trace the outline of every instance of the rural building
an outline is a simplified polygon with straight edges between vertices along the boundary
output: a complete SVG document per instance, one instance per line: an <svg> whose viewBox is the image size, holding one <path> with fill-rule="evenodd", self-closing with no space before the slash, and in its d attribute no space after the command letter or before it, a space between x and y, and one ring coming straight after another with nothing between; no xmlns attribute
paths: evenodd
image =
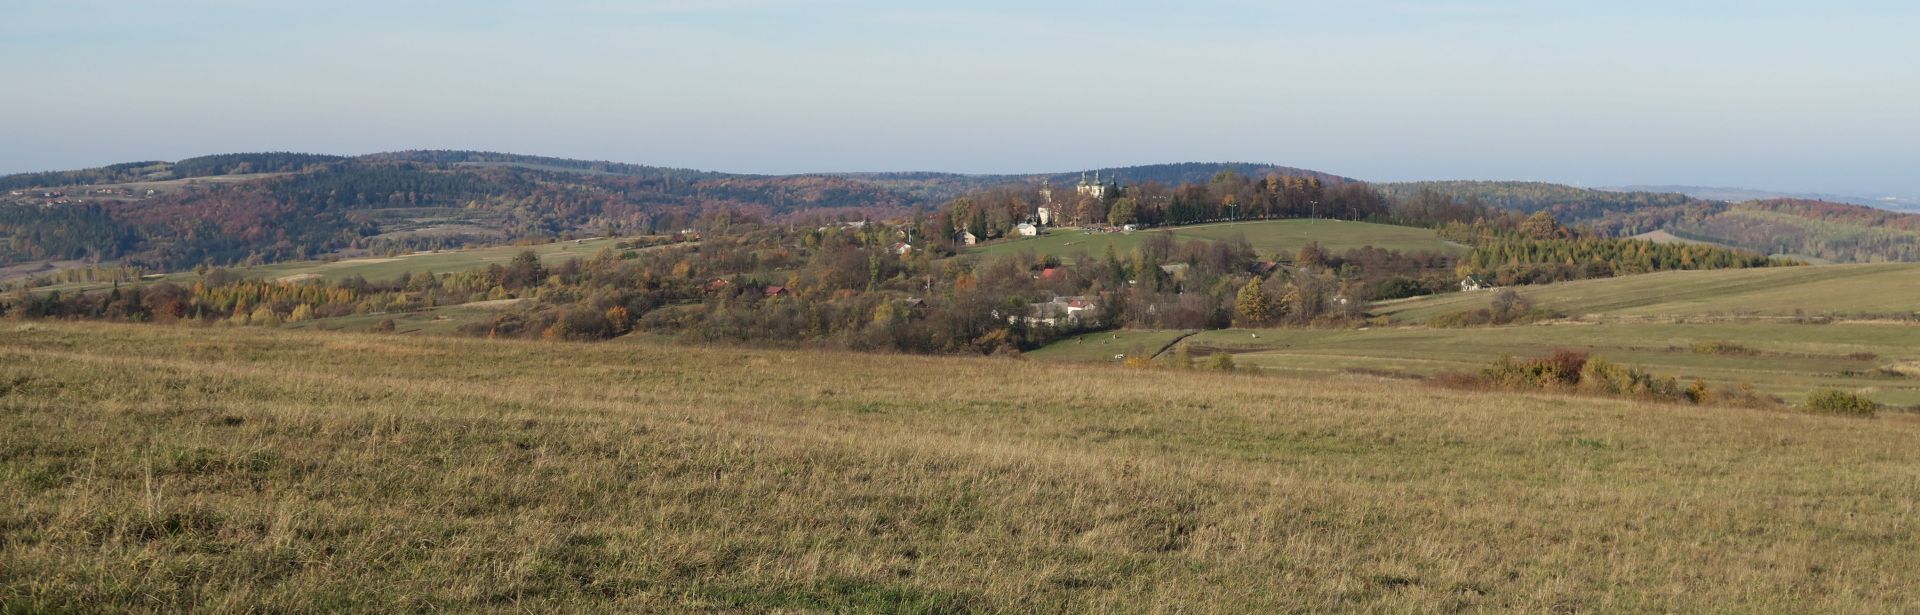
<svg viewBox="0 0 1920 615"><path fill-rule="evenodd" d="M957 233L955 237L955 242L967 246L977 245L977 236L970 232L964 230Z"/></svg>
<svg viewBox="0 0 1920 615"><path fill-rule="evenodd" d="M1039 229L1036 225L1029 223L1022 223L1014 227L1014 232L1021 236L1031 237L1039 235Z"/></svg>
<svg viewBox="0 0 1920 615"><path fill-rule="evenodd" d="M1495 288L1490 284L1488 284L1475 276L1468 276L1460 282L1460 289L1464 292L1470 292L1490 289Z"/></svg>
<svg viewBox="0 0 1920 615"><path fill-rule="evenodd" d="M765 297L771 298L790 295L789 290L782 286L774 285L765 287L764 292Z"/></svg>
<svg viewBox="0 0 1920 615"><path fill-rule="evenodd" d="M903 242L896 242L890 246L890 250L897 255L905 255L910 254L913 250L913 245Z"/></svg>

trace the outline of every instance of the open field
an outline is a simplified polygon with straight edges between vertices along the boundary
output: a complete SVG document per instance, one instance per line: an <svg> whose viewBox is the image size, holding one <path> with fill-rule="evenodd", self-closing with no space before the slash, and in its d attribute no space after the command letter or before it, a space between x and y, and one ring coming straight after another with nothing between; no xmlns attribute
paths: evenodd
<svg viewBox="0 0 1920 615"><path fill-rule="evenodd" d="M1485 610L1647 612L1895 612L1914 609L1920 547L1915 528L1920 421L1902 414L1867 420L1538 395L1472 394L1355 377L1303 379L977 359L681 347L646 343L585 345L141 325L5 323L0 346L0 600L12 610L410 611L1271 612Z"/></svg>
<svg viewBox="0 0 1920 615"><path fill-rule="evenodd" d="M381 321L392 319L396 326L391 333L401 335L417 334L442 335L457 333L460 326L484 317L529 301L525 299L504 299L436 307L410 312L361 314L303 321L279 325L284 328L332 331L373 332Z"/></svg>
<svg viewBox="0 0 1920 615"><path fill-rule="evenodd" d="M1065 339L1028 353L1032 358L1045 360L1089 362L1121 362L1114 357L1132 352L1135 347L1142 348L1148 354L1156 352L1183 336L1195 333L1191 331L1170 330L1164 331L1115 330L1089 333Z"/></svg>
<svg viewBox="0 0 1920 615"><path fill-rule="evenodd" d="M1237 234L1243 235L1262 257L1291 257L1301 247L1314 240L1333 252L1369 246L1406 251L1460 252L1461 246L1441 239L1430 229L1324 219L1296 219L1212 224L1175 227L1170 229L1178 239L1225 240ZM1024 250L1067 258L1082 250L1092 257L1101 257L1109 243L1122 253L1132 250L1150 234L1162 229L1152 229L1129 233L1088 233L1071 229L1055 229L1040 237L1004 240L968 249L969 253L988 255L1014 254Z"/></svg>
<svg viewBox="0 0 1920 615"><path fill-rule="evenodd" d="M504 246L407 254L395 257L354 258L335 261L300 261L236 268L235 272L250 278L295 281L309 279L338 280L358 275L370 280L393 279L403 272L421 273L429 271L443 273L475 269L496 263L504 265L516 255L527 250L533 250L546 262L553 263L572 258L588 258L605 248L611 248L621 241L636 238L598 238L579 241L559 241L529 246ZM89 291L107 288L112 284L88 283L38 287L35 291ZM199 276L191 271L170 273L148 281L166 280L181 284L191 284Z"/></svg>
<svg viewBox="0 0 1920 615"><path fill-rule="evenodd" d="M1729 319L1743 317L1792 317L1797 310L1811 315L1832 314L1840 316L1902 314L1920 311L1920 264L1902 263L1816 266L1706 271L1675 271L1515 288L1536 305L1585 319L1640 320L1654 318ZM1423 323L1434 316L1487 306L1491 292L1445 294L1377 304L1371 312L1389 316L1399 322Z"/></svg>
<svg viewBox="0 0 1920 615"><path fill-rule="evenodd" d="M1278 372L1312 376L1356 372L1428 376L1447 371L1475 372L1501 356L1539 357L1559 348L1584 349L1591 354L1688 381L1697 377L1718 388L1750 384L1756 390L1795 401L1813 389L1828 388L1858 392L1883 403L1905 406L1920 405L1920 369L1910 376L1878 370L1920 361L1920 326L1881 324L1802 325L1771 323L1733 324L1601 323L1454 329L1378 328L1360 330L1288 329L1205 331L1183 340L1197 356L1218 350L1234 353L1236 363ZM1729 353L1695 352L1694 344L1734 342L1748 351Z"/></svg>

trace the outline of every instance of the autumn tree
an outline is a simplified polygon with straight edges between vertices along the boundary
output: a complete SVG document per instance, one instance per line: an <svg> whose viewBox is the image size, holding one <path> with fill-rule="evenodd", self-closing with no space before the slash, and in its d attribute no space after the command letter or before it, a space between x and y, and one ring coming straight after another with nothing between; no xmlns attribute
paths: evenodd
<svg viewBox="0 0 1920 615"><path fill-rule="evenodd" d="M1264 290L1261 277L1256 276L1238 292L1235 303L1237 324L1241 326L1258 326L1266 323L1271 319L1272 302Z"/></svg>
<svg viewBox="0 0 1920 615"><path fill-rule="evenodd" d="M1110 225L1119 226L1133 223L1136 217L1136 200L1131 197L1124 197L1114 201L1108 212L1107 218Z"/></svg>

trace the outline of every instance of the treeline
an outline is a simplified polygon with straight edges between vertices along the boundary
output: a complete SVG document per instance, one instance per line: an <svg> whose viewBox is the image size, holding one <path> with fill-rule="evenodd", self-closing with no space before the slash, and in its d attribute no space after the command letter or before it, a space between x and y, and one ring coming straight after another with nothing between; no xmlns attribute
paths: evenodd
<svg viewBox="0 0 1920 615"><path fill-rule="evenodd" d="M1388 197L1397 200L1413 199L1425 193L1433 193L1456 199L1481 203L1492 207L1529 214L1540 211L1547 211L1559 220L1576 223L1598 220L1612 215L1668 207L1704 205L1710 203L1677 193L1619 192L1588 189L1542 182L1488 181L1425 181L1379 184L1378 188Z"/></svg>
<svg viewBox="0 0 1920 615"><path fill-rule="evenodd" d="M1390 219L1392 210L1383 195L1360 182L1325 183L1319 176L1285 176L1273 174L1258 178L1245 176L1231 170L1221 170L1205 183L1160 184L1154 181L1112 190L1103 195L1080 194L1073 185L1051 188L1043 195L1040 185L1016 184L993 186L956 198L942 208L952 231L966 230L983 239L1004 236L1018 224L1031 218L1040 207L1048 207L1059 226L1171 226L1220 221L1319 217L1350 220Z"/></svg>
<svg viewBox="0 0 1920 615"><path fill-rule="evenodd" d="M206 269L193 284L130 285L88 294L18 292L0 304L0 313L26 318L74 318L267 326L355 314L391 314L484 300L525 299L524 305L467 328L474 335L585 340L602 339L639 330L691 340L814 345L929 353L995 353L1029 349L1076 332L1114 327L1169 328L1287 325L1336 326L1358 321L1368 300L1430 293L1452 287L1451 256L1365 248L1337 254L1309 244L1286 263L1259 260L1245 239L1177 241L1170 232L1151 232L1136 249L1062 259L1025 254L994 258L952 255L951 248L932 242L900 253L907 232L923 235L941 223L927 216L898 225L835 225L801 228L736 215L717 215L697 223L713 230L698 244L643 251L629 245L588 258L546 265L528 251L507 264L468 272L403 274L399 279L285 282L242 279L226 269Z"/></svg>
<svg viewBox="0 0 1920 615"><path fill-rule="evenodd" d="M1747 268L1801 264L1754 252L1696 243L1658 243L1653 241L1597 236L1560 225L1548 212L1542 211L1515 222L1510 218L1478 221L1472 224L1450 223L1440 228L1440 236L1472 247L1461 269L1496 285L1539 284L1566 280L1594 278L1672 270Z"/></svg>
<svg viewBox="0 0 1920 615"><path fill-rule="evenodd" d="M455 273L407 272L389 280L368 281L359 275L340 280L277 281L250 279L225 268L202 268L193 283L116 284L110 289L88 293L30 292L24 284L0 301L0 315L21 318L90 319L135 322L195 321L205 324L242 325L273 325L322 318L370 314L397 314L437 307L482 301L533 297L555 285L553 276L570 277L584 265L577 258L550 269L530 250L503 264L496 263L483 268ZM620 244L602 254L601 258L634 258L639 248L657 244L638 242ZM86 281L122 281L139 270L100 270L85 275ZM109 280L97 279L112 274Z"/></svg>

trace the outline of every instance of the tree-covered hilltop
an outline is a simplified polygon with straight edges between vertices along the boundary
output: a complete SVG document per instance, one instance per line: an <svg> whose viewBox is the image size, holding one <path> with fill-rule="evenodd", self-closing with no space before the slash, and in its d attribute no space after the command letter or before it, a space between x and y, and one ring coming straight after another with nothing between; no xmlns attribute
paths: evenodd
<svg viewBox="0 0 1920 615"><path fill-rule="evenodd" d="M286 172L307 170L315 166L345 160L343 156L285 152L223 154L184 159L177 162L151 161L124 163L80 170L25 173L0 176L0 190L45 189L60 189L70 187L148 181L162 181L212 176Z"/></svg>
<svg viewBox="0 0 1920 615"><path fill-rule="evenodd" d="M763 216L801 214L841 218L900 214L930 204L922 198L858 180L824 175L788 176L741 175L476 152L402 152L347 159L274 154L218 156L161 164L169 176L177 172L217 175L277 173L238 181L171 186L156 195L76 191L74 202L42 201L35 194L0 203L0 264L47 259L121 260L154 270L177 270L205 263L220 265L311 258L341 250L383 251L439 248L523 238L653 232L683 229L705 214L724 211ZM59 176L13 176L24 184L94 178L104 181L135 177L152 165ZM397 232L416 228L429 229L423 233Z"/></svg>
<svg viewBox="0 0 1920 615"><path fill-rule="evenodd" d="M1596 190L1542 182L1496 181L1422 181L1377 184L1389 198L1412 199L1425 192L1431 192L1463 200L1479 202L1493 207L1527 213L1546 210L1563 222L1575 224L1601 219L1610 215L1656 208L1696 206L1712 203L1680 194L1645 192L1620 192Z"/></svg>

